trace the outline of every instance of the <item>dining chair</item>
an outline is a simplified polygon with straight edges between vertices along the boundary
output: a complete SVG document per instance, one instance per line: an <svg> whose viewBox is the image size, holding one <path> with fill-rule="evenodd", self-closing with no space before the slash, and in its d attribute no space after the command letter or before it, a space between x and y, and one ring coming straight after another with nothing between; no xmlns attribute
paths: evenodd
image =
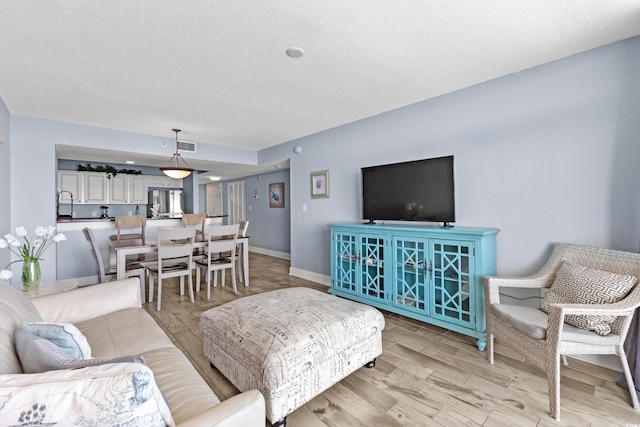
<svg viewBox="0 0 640 427"><path fill-rule="evenodd" d="M196 228L196 236L204 237L206 218L207 215L203 213L198 214L182 214L182 227L193 226ZM198 226L200 227L198 230Z"/></svg>
<svg viewBox="0 0 640 427"><path fill-rule="evenodd" d="M135 216L115 216L116 235L110 237L115 240L130 239L140 239L145 240L146 216L139 215ZM140 233L122 233L122 230L129 230L131 229L139 229Z"/></svg>
<svg viewBox="0 0 640 427"><path fill-rule="evenodd" d="M92 254L98 265L98 273L99 283L103 283L107 281L114 280L117 272L115 266L107 268L106 270L104 261L99 247L91 229L86 226L83 230L84 237L89 243ZM138 262L127 263L125 275L126 278L133 277L139 277L140 283L140 291L142 304L146 302L146 294L145 290L146 284L146 277L145 268Z"/></svg>
<svg viewBox="0 0 640 427"><path fill-rule="evenodd" d="M221 271L221 286L225 287L225 270L230 270L234 294L237 294L237 288L235 272L235 265L238 230L239 230L239 224L233 224L231 225L210 225L207 230L208 238L207 254L204 259L199 259L195 261L196 267L196 289L200 291L201 271L206 272L207 278L207 299L210 299L210 284L212 271L214 275L214 287L217 287L217 281L218 271Z"/></svg>
<svg viewBox="0 0 640 427"><path fill-rule="evenodd" d="M147 269L149 276L149 301L153 303L154 293L154 277L157 277L158 284L157 301L157 311L161 310L162 284L162 280L167 278L180 277L180 295L184 295L184 277L188 276L189 295L191 303L194 303L194 298L192 278L193 246L195 234L195 228L191 227L184 228L180 227L174 228L158 228L157 235L157 241L158 249L157 254L158 258L156 262L144 263Z"/></svg>
<svg viewBox="0 0 640 427"><path fill-rule="evenodd" d="M640 406L624 348L625 340L635 311L640 305L640 254L578 245L558 243L547 261L540 271L528 277L484 277L488 350L488 361L494 364L494 337L502 344L515 349L530 362L544 370L548 378L550 413L556 420L560 421L560 364L567 365L566 355L591 354L610 354L617 355L622 366L634 409L640 412ZM500 298L505 288L547 289L540 308L511 305L503 303Z"/></svg>
<svg viewBox="0 0 640 427"><path fill-rule="evenodd" d="M241 254L239 253L240 249L240 243L238 243L236 247L236 267L239 279L243 283L245 282L243 268L240 268L239 263L240 258ZM241 221L237 224L239 224L239 230L238 237L247 237L247 232L249 224L249 220L246 221ZM245 242L241 244L246 244Z"/></svg>

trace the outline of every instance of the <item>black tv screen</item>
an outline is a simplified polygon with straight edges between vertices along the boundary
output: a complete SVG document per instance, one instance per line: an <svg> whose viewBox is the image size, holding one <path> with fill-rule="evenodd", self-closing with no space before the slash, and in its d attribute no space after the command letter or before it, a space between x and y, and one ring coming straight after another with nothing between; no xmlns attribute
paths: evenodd
<svg viewBox="0 0 640 427"><path fill-rule="evenodd" d="M453 156L442 157L368 167L361 168L362 186L362 218L373 222L377 220L402 220L450 223L455 221L455 208Z"/></svg>

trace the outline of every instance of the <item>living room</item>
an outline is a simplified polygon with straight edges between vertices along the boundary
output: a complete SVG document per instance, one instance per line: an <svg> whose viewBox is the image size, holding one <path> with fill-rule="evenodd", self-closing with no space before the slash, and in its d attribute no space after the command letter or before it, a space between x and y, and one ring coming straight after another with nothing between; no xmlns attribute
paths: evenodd
<svg viewBox="0 0 640 427"><path fill-rule="evenodd" d="M361 221L360 167L450 155L455 157L456 226L489 227L501 229L497 236L497 274L523 276L537 271L548 257L554 242L568 242L634 252L640 250L640 169L637 164L640 154L638 113L640 109L640 37L634 36L385 112L257 150L215 146L217 160L262 163L290 158L288 199L285 204L290 211L290 274L327 284L330 273L329 223ZM0 201L0 230L3 234L20 224L31 230L38 225L55 224L55 181L57 144L112 150L154 152L169 138L16 113L0 91L0 133L5 141L0 146ZM309 188L310 173L329 170L329 198L311 199ZM50 251L42 264L44 280L56 279L56 259L63 252ZM0 250L0 267L11 261L8 252ZM293 152L296 145L302 148L300 155Z"/></svg>

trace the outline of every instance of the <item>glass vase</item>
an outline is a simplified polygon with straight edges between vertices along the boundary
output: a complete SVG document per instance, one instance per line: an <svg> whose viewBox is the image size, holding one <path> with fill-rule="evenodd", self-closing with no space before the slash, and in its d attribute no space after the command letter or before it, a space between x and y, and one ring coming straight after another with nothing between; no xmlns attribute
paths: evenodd
<svg viewBox="0 0 640 427"><path fill-rule="evenodd" d="M31 260L26 260L23 262L22 277L22 290L34 290L38 288L40 284L40 267L38 258Z"/></svg>

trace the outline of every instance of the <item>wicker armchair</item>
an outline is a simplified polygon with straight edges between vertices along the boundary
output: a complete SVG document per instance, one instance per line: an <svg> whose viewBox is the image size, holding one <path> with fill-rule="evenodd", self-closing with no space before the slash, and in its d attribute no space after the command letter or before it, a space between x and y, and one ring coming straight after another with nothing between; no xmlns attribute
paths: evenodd
<svg viewBox="0 0 640 427"><path fill-rule="evenodd" d="M640 286L638 282L623 300L608 304L553 304L548 315L538 308L520 307L510 310L508 305L500 304L500 287L531 288L550 288L554 282L557 271L563 261L587 267L636 277L640 283L640 254L567 244L556 244L550 258L538 273L528 277L511 278L485 277L484 282L489 363L493 363L494 357L493 341L495 337L503 344L513 348L547 373L549 388L550 413L555 419L560 420L560 361L567 365L566 355L579 354L615 354L619 356L635 410L640 412L640 407L633 380L623 347L635 309L640 306ZM565 317L569 315L608 315L617 316L611 327L611 334L604 336L566 324ZM505 320L505 312L510 313L511 319ZM536 326L536 322L539 334L531 333Z"/></svg>

